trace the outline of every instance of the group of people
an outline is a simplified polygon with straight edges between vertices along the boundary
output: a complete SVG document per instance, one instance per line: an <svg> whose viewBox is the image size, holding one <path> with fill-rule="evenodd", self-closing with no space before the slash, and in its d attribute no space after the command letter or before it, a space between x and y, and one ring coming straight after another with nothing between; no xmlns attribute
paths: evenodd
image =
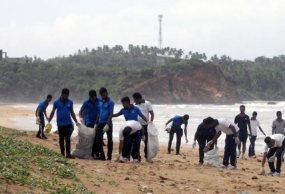
<svg viewBox="0 0 285 194"><path fill-rule="evenodd" d="M205 118L201 124L198 127L194 137L193 149L196 145L196 141L198 141L199 147L199 164L203 164L204 154L213 148L214 144L217 144L217 140L223 131L226 135L223 161L221 168L236 169L237 163L237 159L241 154L241 159L246 160L245 154L246 150L246 143L249 135L250 137L250 144L248 154L249 158L256 158L255 151L255 143L257 136L257 128L266 136L257 119L257 112L254 111L251 118L245 114L245 105L240 105L240 113L235 117L234 122L224 118L214 119L211 117ZM285 126L285 120L282 119L282 113L277 110L277 119L274 120L272 124L272 135L268 136L264 140L265 144L261 170L260 174L265 174L264 165L267 159L270 170L269 175L280 176L281 168L285 146L285 134L284 130ZM275 158L277 158L276 169L274 164ZM236 152L238 147L238 153Z"/></svg>
<svg viewBox="0 0 285 194"><path fill-rule="evenodd" d="M101 160L112 160L113 146L113 129L112 118L123 115L126 121L121 128L119 134L120 141L118 159L122 162L126 162L130 161L130 156L132 156L134 162L141 162L140 149L140 142L143 141L145 145L144 151L146 160L148 162L152 162L151 160L147 160L147 153L148 133L147 129L148 124L154 120L154 114L151 103L143 99L141 94L137 92L133 94L134 104L131 104L129 96L123 97L121 100L123 107L118 113L114 113L114 108L115 104L109 96L106 88L102 87L99 91L100 97L99 99L95 90L90 90L88 99L84 101L79 111L80 123L78 121L73 109L73 101L69 99L69 90L66 88L62 89L60 97L54 101L52 110L49 117L47 116L46 111L47 108L52 99L52 95L48 95L46 99L39 103L36 112L36 123L39 124L39 129L36 138L47 139L44 133L45 119L50 123L56 110L60 150L62 155L68 158L74 158L71 153L70 146L70 139L74 129L72 119L77 126L82 124L94 129L96 131L91 155L94 159ZM103 147L103 137L105 132L107 136L107 154L106 156Z"/></svg>
<svg viewBox="0 0 285 194"><path fill-rule="evenodd" d="M145 145L144 150L146 161L151 162L147 160L148 124L154 120L154 112L151 103L143 99L141 94L137 92L132 96L135 103L132 104L129 97L123 97L121 101L123 108L118 112L114 114L114 107L115 103L110 99L106 88L99 88L100 98L98 98L95 90L89 90L89 99L83 102L79 114L81 123L95 130L95 139L92 150L92 158L102 160L112 160L113 146L113 129L112 118L123 115L126 121L119 130L119 153L116 159L122 162L129 162L132 156L133 162L141 162L140 149L140 142L143 141ZM245 160L246 144L249 135L250 145L248 151L249 158L256 158L255 151L255 144L258 129L266 136L257 119L257 112L254 111L251 118L245 114L245 106L241 105L239 114L234 118L234 122L224 118L214 119L211 117L206 117L198 127L194 137L193 149L196 145L196 140L199 145L199 164L204 164L204 154L213 148L223 131L226 135L223 161L221 168L236 169L237 165L237 157ZM69 89L63 88L59 99L54 101L52 110L49 117L46 115L46 109L52 98L51 94L47 96L46 100L40 103L37 108L36 115L36 121L39 125L39 129L36 137L46 139L44 133L45 117L50 123L57 109L57 122L61 154L69 158L74 158L70 153L70 138L74 128L71 117L76 125L80 125L73 110L73 102L69 98ZM265 174L264 167L267 158L271 175L280 176L282 162L285 145L285 134L284 130L285 126L285 120L282 119L282 113L278 111L277 116L272 125L272 135L264 138L265 145L262 163L261 174ZM166 126L171 122L171 126L169 129L168 154L171 154L171 147L174 135L176 133L176 155L180 155L181 140L183 133L182 125L184 124L184 133L186 142L188 142L187 133L187 128L189 116L186 114L182 116L175 116L166 122ZM103 148L103 136L105 132L107 135L107 158ZM277 162L276 169L274 163L276 157Z"/></svg>

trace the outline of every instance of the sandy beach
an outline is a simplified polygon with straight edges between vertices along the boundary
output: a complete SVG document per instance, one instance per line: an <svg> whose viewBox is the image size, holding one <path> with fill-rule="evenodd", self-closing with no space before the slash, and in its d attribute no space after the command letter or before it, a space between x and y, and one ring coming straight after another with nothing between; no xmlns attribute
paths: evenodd
<svg viewBox="0 0 285 194"><path fill-rule="evenodd" d="M118 152L118 142L114 143L113 161L102 161L75 159L73 160L74 164L83 169L91 176L84 176L80 177L84 184L89 190L96 191L96 193L144 193L140 188L147 187L149 193L171 193L175 194L180 193L190 194L195 193L207 194L218 193L232 194L237 193L250 194L259 193L285 193L285 168L283 164L282 168L282 172L280 177L264 176L258 175L261 165L261 154L258 154L256 159L238 160L236 170L224 170L204 164L205 165L198 165L198 146L194 149L182 145L181 151L181 155L167 154L167 150L165 145L161 145L159 153L152 163L148 163L143 160L141 163L130 163L124 164L115 162L115 159ZM20 126L16 125L11 118L20 117L22 118L34 116L34 111L8 105L0 105L0 125L3 126L23 130ZM59 152L58 137L54 134L48 134L48 140L43 140L35 138L35 131L30 131L27 137L19 137L35 144L41 144L55 151ZM102 177L107 180L117 183L115 187L107 182L100 182L98 177ZM220 159L222 162L223 148L220 148ZM72 149L75 144L76 139L72 139ZM270 171L266 163L265 170ZM37 128L37 124L30 127ZM189 139L190 143L194 140Z"/></svg>

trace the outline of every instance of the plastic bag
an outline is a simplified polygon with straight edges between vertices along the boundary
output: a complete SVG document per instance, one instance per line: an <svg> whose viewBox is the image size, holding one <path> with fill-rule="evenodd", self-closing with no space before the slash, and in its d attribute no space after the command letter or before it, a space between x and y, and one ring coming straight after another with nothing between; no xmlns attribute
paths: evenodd
<svg viewBox="0 0 285 194"><path fill-rule="evenodd" d="M83 159L93 159L91 155L92 151L92 147L94 142L95 136L95 129L93 128L86 127L85 125L82 125L78 126L78 132L77 141L75 147L72 151L72 156Z"/></svg>
<svg viewBox="0 0 285 194"><path fill-rule="evenodd" d="M50 133L50 132L52 128L52 124L48 123L45 127L44 129L45 133Z"/></svg>
<svg viewBox="0 0 285 194"><path fill-rule="evenodd" d="M219 167L220 167L219 151L219 148L215 145L213 149L209 151L205 154L206 163L212 166Z"/></svg>
<svg viewBox="0 0 285 194"><path fill-rule="evenodd" d="M149 123L148 125L147 132L148 130L148 135L147 152L147 160L150 160L154 158L157 154L159 150L159 146L158 135L159 134L158 130L153 123Z"/></svg>
<svg viewBox="0 0 285 194"><path fill-rule="evenodd" d="M166 126L165 131L168 133L170 133L172 127L172 123L170 123Z"/></svg>

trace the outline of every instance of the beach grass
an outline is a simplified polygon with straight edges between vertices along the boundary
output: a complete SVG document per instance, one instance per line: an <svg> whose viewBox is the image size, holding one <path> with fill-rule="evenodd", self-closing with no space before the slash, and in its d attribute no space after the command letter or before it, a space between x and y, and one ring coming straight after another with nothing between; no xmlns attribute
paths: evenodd
<svg viewBox="0 0 285 194"><path fill-rule="evenodd" d="M83 184L78 177L79 174L85 173L84 170L76 168L74 164L60 154L41 145L37 145L33 144L28 141L18 139L19 136L26 136L28 132L2 127L0 125L0 193L11 193L12 187L14 194L16 186L18 193L25 194L40 193L54 193L71 194L76 193L93 194L94 192L87 189Z"/></svg>

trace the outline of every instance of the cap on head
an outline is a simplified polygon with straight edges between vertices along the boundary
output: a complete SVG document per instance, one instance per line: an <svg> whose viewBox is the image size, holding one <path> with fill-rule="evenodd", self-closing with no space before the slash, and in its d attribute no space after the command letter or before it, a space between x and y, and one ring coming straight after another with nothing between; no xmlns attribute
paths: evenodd
<svg viewBox="0 0 285 194"><path fill-rule="evenodd" d="M130 135L132 128L130 127L125 127L123 131L123 134L124 138L128 137Z"/></svg>
<svg viewBox="0 0 285 194"><path fill-rule="evenodd" d="M108 93L106 88L105 87L101 87L99 91L100 95L104 93Z"/></svg>
<svg viewBox="0 0 285 194"><path fill-rule="evenodd" d="M265 137L264 141L267 145L268 144L271 142L271 139L268 135L267 137Z"/></svg>

